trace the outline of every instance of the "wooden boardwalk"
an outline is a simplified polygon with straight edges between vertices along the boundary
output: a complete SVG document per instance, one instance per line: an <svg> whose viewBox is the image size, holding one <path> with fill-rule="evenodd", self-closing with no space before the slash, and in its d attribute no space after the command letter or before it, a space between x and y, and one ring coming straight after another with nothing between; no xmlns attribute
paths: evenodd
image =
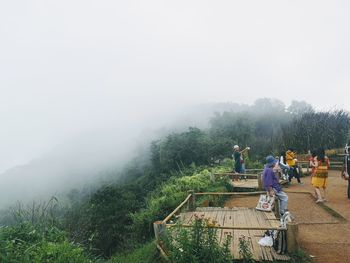
<svg viewBox="0 0 350 263"><path fill-rule="evenodd" d="M185 212L180 214L180 222L187 225L191 224L196 215L200 217L209 218L216 221L218 226L221 227L250 228L249 230L239 229L222 229L218 228L217 231L218 240L220 243L224 243L225 239L229 234L232 237L230 246L231 252L235 259L240 259L239 250L239 238L244 235L249 240L251 251L253 255L253 259L257 261L272 261L277 260L286 261L290 259L287 255L278 255L273 248L260 246L258 242L264 235L265 230L256 230L260 228L279 228L280 223L272 212L267 212L257 211L256 209L248 208L231 208L209 207L201 207L192 212Z"/></svg>
<svg viewBox="0 0 350 263"><path fill-rule="evenodd" d="M261 187L259 187L258 179L243 179L241 180L232 180L231 183L232 184L234 188L251 189L258 189L262 190ZM288 183L286 180L280 180L280 184L283 184L281 185Z"/></svg>
<svg viewBox="0 0 350 263"><path fill-rule="evenodd" d="M242 188L257 189L259 188L258 181L257 179L249 179L245 180L244 179L240 180L232 180L232 183L233 187L238 188Z"/></svg>

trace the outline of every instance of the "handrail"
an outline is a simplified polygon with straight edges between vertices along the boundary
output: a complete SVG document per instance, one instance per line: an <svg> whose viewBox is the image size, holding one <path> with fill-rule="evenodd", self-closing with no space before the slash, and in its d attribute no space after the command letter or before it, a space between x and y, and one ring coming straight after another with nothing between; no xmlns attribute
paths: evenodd
<svg viewBox="0 0 350 263"><path fill-rule="evenodd" d="M258 173L241 173L227 172L223 172L221 173L216 173L213 175L236 175L251 176L258 176Z"/></svg>
<svg viewBox="0 0 350 263"><path fill-rule="evenodd" d="M175 209L172 213L167 216L162 222L162 223L166 223L180 208L182 208L183 205L187 203L185 202L189 202L187 201L191 198L192 194L189 194L185 200L176 208Z"/></svg>
<svg viewBox="0 0 350 263"><path fill-rule="evenodd" d="M242 226L217 226L213 225L215 226L200 226L203 228L213 228L222 229L239 230L287 230L287 228L285 227L260 227ZM193 225L187 224L166 224L166 227L170 228L171 227L185 227L187 228L194 227Z"/></svg>
<svg viewBox="0 0 350 263"><path fill-rule="evenodd" d="M195 193L195 195L251 195L266 194L266 191L256 191L254 192L207 192Z"/></svg>
<svg viewBox="0 0 350 263"><path fill-rule="evenodd" d="M332 164L335 165L343 164L343 162L339 161L331 161L330 163L332 167ZM299 164L307 164L310 162L308 161L298 161Z"/></svg>

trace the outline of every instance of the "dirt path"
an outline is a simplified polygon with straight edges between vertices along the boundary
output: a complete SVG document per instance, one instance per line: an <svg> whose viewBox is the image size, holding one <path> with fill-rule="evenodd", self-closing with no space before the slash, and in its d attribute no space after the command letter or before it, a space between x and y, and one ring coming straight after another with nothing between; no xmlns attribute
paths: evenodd
<svg viewBox="0 0 350 263"><path fill-rule="evenodd" d="M313 189L310 183L310 177L303 178L304 185L299 185L294 181L291 186L285 189L289 196L289 209L296 218L295 220L299 223L299 237L301 247L311 255L315 256L314 262L319 263L345 263L350 262L350 202L347 198L347 182L341 179L339 171L331 171L329 175L328 200L325 204L325 206L316 204L314 198L309 193L313 193ZM225 205L229 207L237 206L250 207L256 207L257 197L246 197L238 198L236 197L229 200ZM327 210L327 206L337 213L331 211ZM341 217L337 217L338 212Z"/></svg>

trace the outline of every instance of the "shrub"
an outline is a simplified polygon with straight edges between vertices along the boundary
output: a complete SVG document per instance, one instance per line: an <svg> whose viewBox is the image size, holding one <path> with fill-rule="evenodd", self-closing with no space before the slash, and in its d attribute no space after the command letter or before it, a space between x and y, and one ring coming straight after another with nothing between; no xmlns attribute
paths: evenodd
<svg viewBox="0 0 350 263"><path fill-rule="evenodd" d="M252 257L253 259L253 255L250 248L250 241L251 241L250 237L246 238L243 234L240 238L239 236L239 253L244 263L245 262L253 262Z"/></svg>
<svg viewBox="0 0 350 263"><path fill-rule="evenodd" d="M209 170L205 169L191 176L175 177L171 178L167 183L163 184L160 188L147 198L147 204L146 208L131 215L133 222L133 231L136 235L135 239L140 240L147 240L152 236L153 230L152 225L154 221L164 218L184 200L188 194L188 190L194 190L195 192L206 191L210 191L210 189L218 190L218 187L224 188L224 182L227 180L224 178L220 181L212 182L209 174L221 171L215 167L210 173Z"/></svg>
<svg viewBox="0 0 350 263"><path fill-rule="evenodd" d="M185 228L177 226L169 230L165 244L170 258L172 262L181 263L204 263L208 262L217 263L225 263L232 262L232 257L229 248L231 241L230 236L226 236L223 246L220 245L217 236L217 228L214 228L216 222L206 218L196 216L191 228Z"/></svg>
<svg viewBox="0 0 350 263"><path fill-rule="evenodd" d="M124 262L133 263L149 263L162 262L162 260L160 257L155 244L153 241L147 243L142 246L137 248L129 253L124 253L115 255L110 261L110 263L126 263Z"/></svg>
<svg viewBox="0 0 350 263"><path fill-rule="evenodd" d="M28 223L22 223L15 226L0 228L0 262L9 263L28 262L51 262L64 263L68 262L83 263L93 262L93 260L88 258L84 253L82 248L69 242L65 233L55 227L41 228Z"/></svg>

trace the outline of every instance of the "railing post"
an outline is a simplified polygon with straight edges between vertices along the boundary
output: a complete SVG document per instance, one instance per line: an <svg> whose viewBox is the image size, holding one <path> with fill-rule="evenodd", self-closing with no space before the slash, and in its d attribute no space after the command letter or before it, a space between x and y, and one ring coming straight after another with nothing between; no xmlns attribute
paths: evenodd
<svg viewBox="0 0 350 263"><path fill-rule="evenodd" d="M258 188L259 190L263 190L262 174L263 173L258 173L257 177L258 183Z"/></svg>
<svg viewBox="0 0 350 263"><path fill-rule="evenodd" d="M157 221L153 223L155 237L157 244L160 244L162 240L163 241L164 241L166 236L166 224L162 221Z"/></svg>
<svg viewBox="0 0 350 263"><path fill-rule="evenodd" d="M298 238L298 225L299 224L290 222L291 223L287 223L287 247L288 253L292 253L298 250L299 249Z"/></svg>
<svg viewBox="0 0 350 263"><path fill-rule="evenodd" d="M195 204L196 200L195 199L195 195L193 190L189 190L191 191L188 191L188 194L192 195L191 196L188 202L188 210L191 211L195 211L196 206Z"/></svg>
<svg viewBox="0 0 350 263"><path fill-rule="evenodd" d="M274 213L276 218L279 219L280 219L280 209L279 198L278 200L277 196L275 196L274 207Z"/></svg>
<svg viewBox="0 0 350 263"><path fill-rule="evenodd" d="M210 173L210 178L211 182L215 182L216 178L214 177L216 177L214 173Z"/></svg>

